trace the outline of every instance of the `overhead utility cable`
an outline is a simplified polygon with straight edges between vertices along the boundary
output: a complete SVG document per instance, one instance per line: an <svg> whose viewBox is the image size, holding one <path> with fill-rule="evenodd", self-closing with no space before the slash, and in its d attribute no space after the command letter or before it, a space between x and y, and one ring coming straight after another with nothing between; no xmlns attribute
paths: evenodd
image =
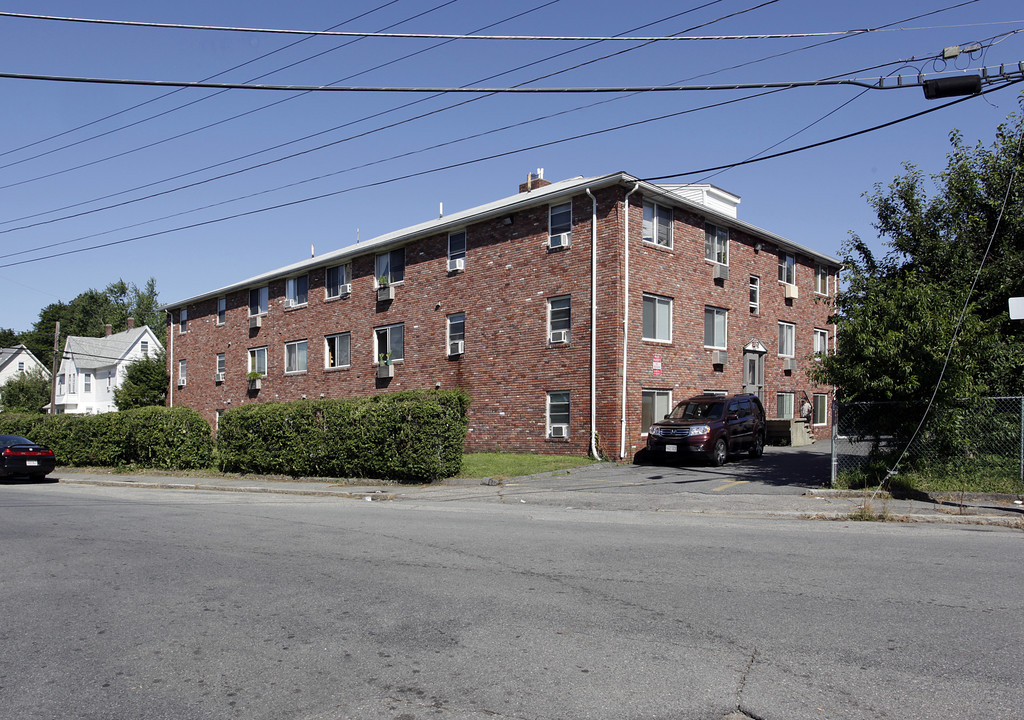
<svg viewBox="0 0 1024 720"><path fill-rule="evenodd" d="M203 25L119 20L58 16L8 12L0 12L1 17L150 28L252 33L289 34L313 37L320 36L399 39L433 39L511 41L568 41L572 42L611 41L642 42L748 40L808 38L864 34L878 32L912 31L961 28L985 25L1014 24L1024 23L1024 19L982 23L925 27L873 28L858 28L834 31L742 34L695 36L629 36L505 35L414 33L337 31L333 30L324 31L293 29Z"/></svg>

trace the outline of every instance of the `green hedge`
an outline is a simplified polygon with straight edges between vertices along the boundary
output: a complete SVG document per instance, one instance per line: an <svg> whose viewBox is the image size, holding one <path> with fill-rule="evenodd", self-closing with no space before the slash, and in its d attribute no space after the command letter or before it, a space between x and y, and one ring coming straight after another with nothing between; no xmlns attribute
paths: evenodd
<svg viewBox="0 0 1024 720"><path fill-rule="evenodd" d="M133 465L144 467L177 470L211 467L213 460L213 444L210 427L198 412L187 408L146 407L133 410L92 415L48 415L0 414L0 433L20 435L53 448L59 466L86 466L117 467Z"/></svg>
<svg viewBox="0 0 1024 720"><path fill-rule="evenodd" d="M263 403L240 406L225 413L219 422L217 448L222 471L316 477L371 478L409 482L426 482L456 475L461 468L467 425L468 395L462 390L431 391L419 390L343 400L330 399L279 403Z"/></svg>

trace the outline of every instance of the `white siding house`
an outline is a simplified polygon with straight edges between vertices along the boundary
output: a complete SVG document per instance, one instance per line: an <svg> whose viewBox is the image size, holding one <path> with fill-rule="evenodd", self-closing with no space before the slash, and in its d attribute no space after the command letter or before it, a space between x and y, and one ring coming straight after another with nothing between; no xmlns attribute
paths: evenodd
<svg viewBox="0 0 1024 720"><path fill-rule="evenodd" d="M29 351L25 345L20 344L11 348L0 348L0 387L19 374L32 371L41 370L48 380L51 375L50 371ZM0 405L2 405L2 399L0 399Z"/></svg>
<svg viewBox="0 0 1024 720"><path fill-rule="evenodd" d="M163 352L163 346L149 327L132 328L120 333L110 334L108 325L108 335L100 338L71 336L67 338L62 361L57 375L55 410L57 414L95 414L115 411L114 391L123 381L127 365L138 358Z"/></svg>

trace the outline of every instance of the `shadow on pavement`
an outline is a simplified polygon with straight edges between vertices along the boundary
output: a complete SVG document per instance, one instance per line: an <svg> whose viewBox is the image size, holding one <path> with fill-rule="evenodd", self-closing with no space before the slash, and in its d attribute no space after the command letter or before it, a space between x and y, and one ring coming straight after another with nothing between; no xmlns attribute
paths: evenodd
<svg viewBox="0 0 1024 720"><path fill-rule="evenodd" d="M736 479L776 487L787 486L813 488L830 486L831 447L827 441L819 441L813 445L802 447L767 447L762 458L752 459L745 453L731 457L725 465L717 468L710 466L701 458L683 456L679 463L661 463L652 461L643 449L634 456L634 465L640 467L663 468L664 474L647 476L651 480L663 480L679 484L701 483L713 478L728 475ZM696 473L697 477L671 479L672 471L677 468L686 471L688 476Z"/></svg>

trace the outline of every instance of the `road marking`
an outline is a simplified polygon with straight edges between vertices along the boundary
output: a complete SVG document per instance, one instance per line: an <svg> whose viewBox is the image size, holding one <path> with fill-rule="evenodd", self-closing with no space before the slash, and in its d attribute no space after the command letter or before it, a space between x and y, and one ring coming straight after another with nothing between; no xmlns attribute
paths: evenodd
<svg viewBox="0 0 1024 720"><path fill-rule="evenodd" d="M727 484L717 488L715 488L711 491L720 491L734 486L740 484L748 483L750 481L742 480L736 480L730 481Z"/></svg>

